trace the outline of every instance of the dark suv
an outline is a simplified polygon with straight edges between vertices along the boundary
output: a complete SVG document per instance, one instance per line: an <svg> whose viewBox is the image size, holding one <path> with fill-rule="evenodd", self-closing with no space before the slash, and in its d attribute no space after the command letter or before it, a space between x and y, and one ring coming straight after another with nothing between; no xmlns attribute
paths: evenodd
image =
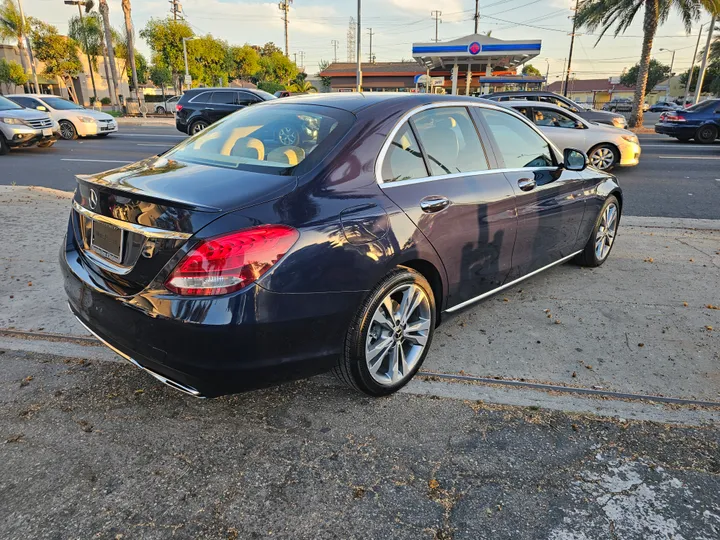
<svg viewBox="0 0 720 540"><path fill-rule="evenodd" d="M623 129L627 128L627 120L623 115L612 112L601 111L587 108L576 103L568 98L553 92L543 91L509 91L507 92L497 92L481 96L484 98L501 102L505 102L514 100L529 101L539 101L553 104L567 109L573 112L587 121L611 125Z"/></svg>
<svg viewBox="0 0 720 540"><path fill-rule="evenodd" d="M625 98L618 98L609 101L603 105L603 110L611 111L614 112L618 111L623 112L632 112L633 103L631 99Z"/></svg>
<svg viewBox="0 0 720 540"><path fill-rule="evenodd" d="M272 94L259 90L228 88L194 88L186 91L176 105L176 128L183 133L194 135L216 121L236 111L253 104L276 99Z"/></svg>

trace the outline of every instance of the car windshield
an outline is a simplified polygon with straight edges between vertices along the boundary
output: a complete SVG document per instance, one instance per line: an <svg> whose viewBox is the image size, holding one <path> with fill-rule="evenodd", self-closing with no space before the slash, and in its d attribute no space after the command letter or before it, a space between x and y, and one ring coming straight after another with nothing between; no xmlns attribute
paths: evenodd
<svg viewBox="0 0 720 540"><path fill-rule="evenodd" d="M21 109L24 108L14 102L4 97L0 96L0 111L9 110L14 110Z"/></svg>
<svg viewBox="0 0 720 540"><path fill-rule="evenodd" d="M83 109L85 108L72 102L61 98L55 97L49 97L43 96L42 99L47 105L53 109L58 110L74 110Z"/></svg>
<svg viewBox="0 0 720 540"><path fill-rule="evenodd" d="M259 95L265 99L266 100L273 100L278 98L274 95L262 90L258 89L259 90L255 90L255 93Z"/></svg>
<svg viewBox="0 0 720 540"><path fill-rule="evenodd" d="M286 104L279 102L266 105L261 104L249 107L229 116L179 145L163 156L169 159L242 170L249 170L280 174L288 174L291 169L310 157L314 163L320 160L348 129L354 118L349 112L323 106Z"/></svg>

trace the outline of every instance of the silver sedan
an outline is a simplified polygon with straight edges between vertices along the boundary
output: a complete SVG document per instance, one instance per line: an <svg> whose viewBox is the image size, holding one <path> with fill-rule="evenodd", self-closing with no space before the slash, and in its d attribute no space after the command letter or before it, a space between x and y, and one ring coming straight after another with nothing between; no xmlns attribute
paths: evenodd
<svg viewBox="0 0 720 540"><path fill-rule="evenodd" d="M514 101L504 104L526 116L562 150L568 148L583 149L588 155L590 164L595 168L606 171L616 166L628 167L638 165L641 149L637 136L632 131L586 121L568 110L551 104L527 101Z"/></svg>

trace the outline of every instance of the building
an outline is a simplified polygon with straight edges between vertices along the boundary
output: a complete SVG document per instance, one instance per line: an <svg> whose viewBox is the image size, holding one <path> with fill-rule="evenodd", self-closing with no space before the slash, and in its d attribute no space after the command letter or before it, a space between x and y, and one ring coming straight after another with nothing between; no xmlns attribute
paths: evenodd
<svg viewBox="0 0 720 540"><path fill-rule="evenodd" d="M633 99L634 93L634 88L620 84L618 78L584 79L571 79L568 83L567 96L575 102L588 105L593 107L600 108L606 103L611 100L624 98ZM556 81L549 85L548 90L557 93L563 93L564 81Z"/></svg>
<svg viewBox="0 0 720 540"><path fill-rule="evenodd" d="M508 89L526 89L540 88L545 81L544 77L533 77L518 75L518 68L540 52L541 44L540 40L505 41L479 34L472 35L446 42L417 43L412 45L413 62L362 63L362 91L393 91L422 92L429 90L438 93L477 95ZM330 78L330 91L355 91L357 87L356 63L333 63L318 76Z"/></svg>

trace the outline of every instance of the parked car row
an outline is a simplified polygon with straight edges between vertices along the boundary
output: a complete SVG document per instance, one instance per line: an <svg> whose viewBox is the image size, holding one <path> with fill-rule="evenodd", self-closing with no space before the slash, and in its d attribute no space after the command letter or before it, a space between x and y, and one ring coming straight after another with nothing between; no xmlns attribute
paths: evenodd
<svg viewBox="0 0 720 540"><path fill-rule="evenodd" d="M671 136L683 142L687 142L691 140L704 144L710 144L716 141L720 135L720 99L710 99L684 109L679 108L665 112L661 115L659 121L655 126L655 132Z"/></svg>
<svg viewBox="0 0 720 540"><path fill-rule="evenodd" d="M41 94L11 94L0 98L0 154L6 153L10 148L31 146L48 147L53 145L58 138L70 140L80 137L94 136L103 137L118 131L118 125L114 117L108 114L81 106L57 96Z"/></svg>

